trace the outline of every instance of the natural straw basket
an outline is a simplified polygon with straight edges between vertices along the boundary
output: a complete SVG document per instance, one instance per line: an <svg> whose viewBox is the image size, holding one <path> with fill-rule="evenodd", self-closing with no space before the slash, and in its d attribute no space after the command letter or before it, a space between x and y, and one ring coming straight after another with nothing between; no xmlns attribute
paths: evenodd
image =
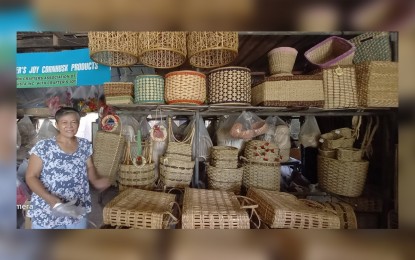
<svg viewBox="0 0 415 260"><path fill-rule="evenodd" d="M135 103L140 104L164 104L164 77L157 75L138 75L135 79L134 83Z"/></svg>
<svg viewBox="0 0 415 260"><path fill-rule="evenodd" d="M109 224L113 226L122 226L140 229L167 229L172 224L177 223L178 218L177 218L172 214L174 205L177 205L175 201L175 195L171 194L137 189L127 189L121 193L106 205L103 210L103 218L104 224Z"/></svg>
<svg viewBox="0 0 415 260"><path fill-rule="evenodd" d="M236 195L230 192L217 190L196 189L186 188L184 194L182 220L182 229L250 229L250 220L247 212L239 202Z"/></svg>
<svg viewBox="0 0 415 260"><path fill-rule="evenodd" d="M105 83L104 84L104 95L107 96L133 96L134 94L134 90L133 92L134 87L133 83L127 82L107 82Z"/></svg>
<svg viewBox="0 0 415 260"><path fill-rule="evenodd" d="M337 159L343 161L361 161L363 156L363 150L354 148L338 148L337 151Z"/></svg>
<svg viewBox="0 0 415 260"><path fill-rule="evenodd" d="M200 105L204 103L206 99L206 78L205 74L199 72L193 71L186 70L182 71L178 71L169 73L165 75L165 99L168 104L195 104Z"/></svg>
<svg viewBox="0 0 415 260"><path fill-rule="evenodd" d="M323 75L324 95L325 103L324 108L328 109L339 108L354 108L358 106L357 84L355 71L355 67L352 65L348 66L339 66L323 70Z"/></svg>
<svg viewBox="0 0 415 260"><path fill-rule="evenodd" d="M110 96L105 98L107 106L108 105L118 105L133 104L134 102L134 100L132 96L128 95L129 96Z"/></svg>
<svg viewBox="0 0 415 260"><path fill-rule="evenodd" d="M211 165L215 167L222 168L234 169L238 168L238 154L239 150L235 147L227 146L214 146L212 147L211 148Z"/></svg>
<svg viewBox="0 0 415 260"><path fill-rule="evenodd" d="M398 73L398 62L376 61L367 62L356 65L358 89L359 105L363 107L399 107L398 82L399 78Z"/></svg>
<svg viewBox="0 0 415 260"><path fill-rule="evenodd" d="M90 53L90 58L96 62L102 64L109 66L116 67L130 66L138 63L138 41L137 43L138 33L136 32L127 32L108 31L104 32L88 32L88 45Z"/></svg>
<svg viewBox="0 0 415 260"><path fill-rule="evenodd" d="M247 189L252 187L256 188L276 191L280 190L280 163L266 163L252 162L245 159L244 158L245 162L243 168L244 173L243 176L243 184Z"/></svg>
<svg viewBox="0 0 415 260"><path fill-rule="evenodd" d="M195 163L194 161L184 161L163 156L160 159L160 180L165 187L176 188L181 188L188 187L191 181L193 175L193 171Z"/></svg>
<svg viewBox="0 0 415 260"><path fill-rule="evenodd" d="M335 149L318 149L319 155L330 158L334 158L333 159L337 158L337 150Z"/></svg>
<svg viewBox="0 0 415 260"><path fill-rule="evenodd" d="M369 163L368 161L350 162L346 161L342 161L335 159L319 156L317 162L318 168L318 179L319 185L322 189L332 193L349 197L357 197L361 195L363 191L367 175Z"/></svg>
<svg viewBox="0 0 415 260"><path fill-rule="evenodd" d="M332 209L336 211L338 216L340 220L340 225L341 229L357 229L357 221L355 213L353 207L346 203L338 202L339 203L331 202L326 202L321 204L325 205L324 206Z"/></svg>
<svg viewBox="0 0 415 260"><path fill-rule="evenodd" d="M305 52L304 55L309 62L322 68L327 68L336 65L349 65L353 64L353 59L355 52L355 47L352 43L347 40L340 37L335 36L331 36L313 47Z"/></svg>
<svg viewBox="0 0 415 260"><path fill-rule="evenodd" d="M298 52L296 49L289 47L279 47L272 50L267 54L268 58L270 74L280 74L282 73L287 74L291 74L293 69L293 68Z"/></svg>
<svg viewBox="0 0 415 260"><path fill-rule="evenodd" d="M274 143L266 142L268 141L256 140L251 140L246 143L246 145L244 151L244 155L249 161L254 162L280 162L281 158L279 153L279 149Z"/></svg>
<svg viewBox="0 0 415 260"><path fill-rule="evenodd" d="M209 104L218 104L243 105L250 104L251 100L251 78L250 69L243 67L224 67L210 71L208 77L208 98Z"/></svg>
<svg viewBox="0 0 415 260"><path fill-rule="evenodd" d="M229 169L219 168L212 166L207 166L208 185L209 189L231 191L239 195L241 189L243 174L243 168L233 169Z"/></svg>
<svg viewBox="0 0 415 260"><path fill-rule="evenodd" d="M368 32L355 37L350 40L356 47L355 55L353 61L356 65L367 61L391 61L392 57L392 52L391 43L388 32Z"/></svg>
<svg viewBox="0 0 415 260"><path fill-rule="evenodd" d="M192 66L200 68L212 68L224 66L232 62L236 57L238 53L238 32L206 31L201 31L199 32L191 32L188 34L187 43L189 61Z"/></svg>
<svg viewBox="0 0 415 260"><path fill-rule="evenodd" d="M310 229L340 229L340 221L335 211L311 201L303 201L299 200L293 195L286 193L269 191L252 188L248 190L247 196L258 202L258 213L260 216L262 221L272 228Z"/></svg>
<svg viewBox="0 0 415 260"><path fill-rule="evenodd" d="M330 149L345 148L352 148L354 144L355 139L353 138L346 138L331 132L330 133L322 134L320 137L321 148L324 150Z"/></svg>
<svg viewBox="0 0 415 260"><path fill-rule="evenodd" d="M172 68L177 67L181 65L185 62L187 53L186 46L186 32L165 32L140 32L138 36L138 40L139 56L141 63L149 67L164 69Z"/></svg>
<svg viewBox="0 0 415 260"><path fill-rule="evenodd" d="M269 77L263 82L252 88L252 105L287 107L322 107L324 103L323 81L321 75L298 75L294 76Z"/></svg>

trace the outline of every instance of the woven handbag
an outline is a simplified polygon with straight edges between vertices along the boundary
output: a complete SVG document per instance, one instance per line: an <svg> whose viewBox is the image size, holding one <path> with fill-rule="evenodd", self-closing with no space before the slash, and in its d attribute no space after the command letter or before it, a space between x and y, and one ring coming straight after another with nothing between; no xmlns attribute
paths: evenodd
<svg viewBox="0 0 415 260"><path fill-rule="evenodd" d="M209 104L247 105L249 105L251 101L251 78L250 69L242 67L223 67L210 71L208 75L208 100Z"/></svg>
<svg viewBox="0 0 415 260"><path fill-rule="evenodd" d="M135 79L134 83L135 103L140 104L164 104L164 80L162 76L156 75L138 75Z"/></svg>
<svg viewBox="0 0 415 260"><path fill-rule="evenodd" d="M235 193L235 194L239 194L241 189L243 174L243 168L231 169L220 168L212 166L207 166L208 185L209 189L220 190L231 191Z"/></svg>
<svg viewBox="0 0 415 260"><path fill-rule="evenodd" d="M279 191L280 189L280 163L266 163L254 162L250 161L243 157L240 158L244 160L243 173L243 185L247 188L251 188L251 187L268 190Z"/></svg>
<svg viewBox="0 0 415 260"><path fill-rule="evenodd" d="M348 108L356 108L358 105L357 84L356 80L355 67L352 65L348 66L339 66L331 68L325 69L323 71L324 101L325 99L324 106L325 109Z"/></svg>
<svg viewBox="0 0 415 260"><path fill-rule="evenodd" d="M367 61L391 61L392 57L392 54L390 40L390 36L388 32L368 32L355 37L350 40L356 47L355 55L353 59L353 64L358 64Z"/></svg>
<svg viewBox="0 0 415 260"><path fill-rule="evenodd" d="M206 78L205 74L194 71L185 70L181 71L171 72L165 75L165 99L168 104L193 104L200 105L204 103L206 99Z"/></svg>

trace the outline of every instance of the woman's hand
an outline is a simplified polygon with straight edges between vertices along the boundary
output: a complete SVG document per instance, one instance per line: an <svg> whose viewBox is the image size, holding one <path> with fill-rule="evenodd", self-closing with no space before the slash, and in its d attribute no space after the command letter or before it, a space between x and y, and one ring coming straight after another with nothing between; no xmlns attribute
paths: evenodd
<svg viewBox="0 0 415 260"><path fill-rule="evenodd" d="M111 184L109 178L105 177L101 177L97 175L96 169L94 165L91 157L89 157L87 161L87 164L88 178L92 185L97 189L101 191L107 189Z"/></svg>
<svg viewBox="0 0 415 260"><path fill-rule="evenodd" d="M111 182L110 182L109 178L104 177L96 179L93 183L91 180L91 182L96 189L100 191L104 190L111 186Z"/></svg>

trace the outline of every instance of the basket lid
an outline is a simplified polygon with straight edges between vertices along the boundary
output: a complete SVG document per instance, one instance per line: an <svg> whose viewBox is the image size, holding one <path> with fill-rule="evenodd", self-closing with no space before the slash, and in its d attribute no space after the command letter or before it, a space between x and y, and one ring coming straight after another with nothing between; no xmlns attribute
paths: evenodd
<svg viewBox="0 0 415 260"><path fill-rule="evenodd" d="M172 76L181 75L192 75L201 77L206 78L206 75L203 73L195 71L189 70L180 70L182 71L177 71L171 72L165 75L165 78Z"/></svg>
<svg viewBox="0 0 415 260"><path fill-rule="evenodd" d="M234 66L229 66L227 67L223 67L214 69L208 72L207 74L210 74L218 71L225 70L243 70L248 72L252 72L251 71L250 69L246 67Z"/></svg>

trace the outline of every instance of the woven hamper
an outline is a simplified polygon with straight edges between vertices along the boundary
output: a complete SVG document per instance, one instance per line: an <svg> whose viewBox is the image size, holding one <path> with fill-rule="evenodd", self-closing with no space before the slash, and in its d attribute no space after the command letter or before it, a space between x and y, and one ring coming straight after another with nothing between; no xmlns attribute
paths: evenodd
<svg viewBox="0 0 415 260"><path fill-rule="evenodd" d="M341 229L357 229L357 221L355 213L353 207L346 203L338 202L326 202L321 204L324 206L330 208L336 211L338 216L340 220L340 225Z"/></svg>
<svg viewBox="0 0 415 260"><path fill-rule="evenodd" d="M159 32L154 31L152 32L140 32L138 36L138 40L139 56L141 63L149 67L164 69L172 68L177 67L181 65L185 62L187 53L186 46L186 32L167 32L169 31Z"/></svg>
<svg viewBox="0 0 415 260"><path fill-rule="evenodd" d="M398 71L398 62L376 61L371 62L367 62L356 65L357 79L358 87L359 105L363 107L398 107L399 103L398 82L399 78Z"/></svg>
<svg viewBox="0 0 415 260"><path fill-rule="evenodd" d="M103 220L104 224L109 224L113 226L120 226L129 227L137 229L168 229L171 223L177 222L177 218L172 215L173 207L175 203L175 195L171 194L130 188L125 190L108 203L103 210Z"/></svg>
<svg viewBox="0 0 415 260"><path fill-rule="evenodd" d="M230 169L220 168L212 166L207 166L208 185L209 189L220 190L232 191L236 194L239 194L241 189L243 174L243 168L234 169Z"/></svg>
<svg viewBox="0 0 415 260"><path fill-rule="evenodd" d="M252 93L252 105L286 107L322 107L324 104L323 82L321 76L317 75L297 75L294 76L269 77L263 82L253 87L251 91Z"/></svg>
<svg viewBox="0 0 415 260"><path fill-rule="evenodd" d="M272 228L310 229L340 229L340 221L335 211L311 201L306 202L299 200L293 195L286 193L262 190L260 189L250 188L248 191L247 196L258 203L258 213L262 221Z"/></svg>
<svg viewBox="0 0 415 260"><path fill-rule="evenodd" d="M344 161L361 161L363 156L363 150L354 148L338 148L337 150L337 154L336 158L339 160Z"/></svg>
<svg viewBox="0 0 415 260"><path fill-rule="evenodd" d="M244 154L245 158L252 162L280 162L281 156L280 156L278 147L273 143L267 142L268 141L256 140L251 140L247 142L244 150Z"/></svg>
<svg viewBox="0 0 415 260"><path fill-rule="evenodd" d="M355 140L354 138L346 138L331 132L330 133L322 134L320 137L321 148L324 150L332 149L345 148L352 148L354 144Z"/></svg>
<svg viewBox="0 0 415 260"><path fill-rule="evenodd" d="M298 52L296 49L289 47L279 47L272 50L267 54L268 58L269 67L270 73L271 75L276 74L287 73L291 74L293 69Z"/></svg>
<svg viewBox="0 0 415 260"><path fill-rule="evenodd" d="M212 147L211 148L211 165L214 167L231 169L235 169L238 168L238 154L239 150L235 147L227 146L214 146Z"/></svg>
<svg viewBox="0 0 415 260"><path fill-rule="evenodd" d="M210 71L208 75L208 100L209 104L217 104L240 105L249 105L251 101L251 78L250 69L242 67L223 67Z"/></svg>
<svg viewBox="0 0 415 260"><path fill-rule="evenodd" d="M325 100L324 108L328 109L345 108L356 108L358 104L357 86L356 77L355 67L352 65L348 66L339 66L331 68L323 69L324 100Z"/></svg>
<svg viewBox="0 0 415 260"><path fill-rule="evenodd" d="M337 150L335 149L318 149L319 156L320 155L326 157L335 159L336 157L337 159Z"/></svg>
<svg viewBox="0 0 415 260"><path fill-rule="evenodd" d="M164 104L164 80L162 76L156 75L139 75L135 78L134 85L135 103L140 104Z"/></svg>
<svg viewBox="0 0 415 260"><path fill-rule="evenodd" d="M200 105L204 103L206 99L206 78L205 74L199 72L193 71L186 70L182 71L178 71L169 73L165 75L165 99L168 104L193 104Z"/></svg>
<svg viewBox="0 0 415 260"><path fill-rule="evenodd" d="M165 187L176 188L183 188L188 187L191 181L193 175L193 171L195 163L194 161L185 161L167 157L163 156L160 159L160 180Z"/></svg>
<svg viewBox="0 0 415 260"><path fill-rule="evenodd" d="M133 83L127 82L108 82L104 83L104 94L106 97L111 96L133 96L134 94L134 87Z"/></svg>
<svg viewBox="0 0 415 260"><path fill-rule="evenodd" d="M388 32L368 32L355 37L350 40L356 47L355 56L354 54L353 63L357 64L368 61L391 61L392 57L392 50Z"/></svg>
<svg viewBox="0 0 415 260"><path fill-rule="evenodd" d="M332 193L344 196L351 197L357 197L361 195L363 191L365 184L366 179L369 165L369 161L350 162L346 161L342 161L335 159L319 156L318 155L317 165L318 171L317 173L319 186L324 190Z"/></svg>
<svg viewBox="0 0 415 260"><path fill-rule="evenodd" d="M250 229L250 220L247 211L242 207L237 198L233 193L225 191L215 190L198 189L186 188L184 194L182 220L182 229Z"/></svg>
<svg viewBox="0 0 415 260"><path fill-rule="evenodd" d="M224 66L232 62L236 57L238 53L238 32L208 31L201 31L199 32L191 32L188 34L187 43L189 62L192 66L200 68L212 68Z"/></svg>
<svg viewBox="0 0 415 260"><path fill-rule="evenodd" d="M243 184L247 189L252 187L256 188L276 191L280 190L280 163L263 163L246 161L243 167Z"/></svg>
<svg viewBox="0 0 415 260"><path fill-rule="evenodd" d="M88 32L88 45L90 54L90 58L94 61L101 64L114 67L124 67L133 65L138 63L138 42L137 40L138 36L138 32L130 32L105 31L101 32Z"/></svg>

